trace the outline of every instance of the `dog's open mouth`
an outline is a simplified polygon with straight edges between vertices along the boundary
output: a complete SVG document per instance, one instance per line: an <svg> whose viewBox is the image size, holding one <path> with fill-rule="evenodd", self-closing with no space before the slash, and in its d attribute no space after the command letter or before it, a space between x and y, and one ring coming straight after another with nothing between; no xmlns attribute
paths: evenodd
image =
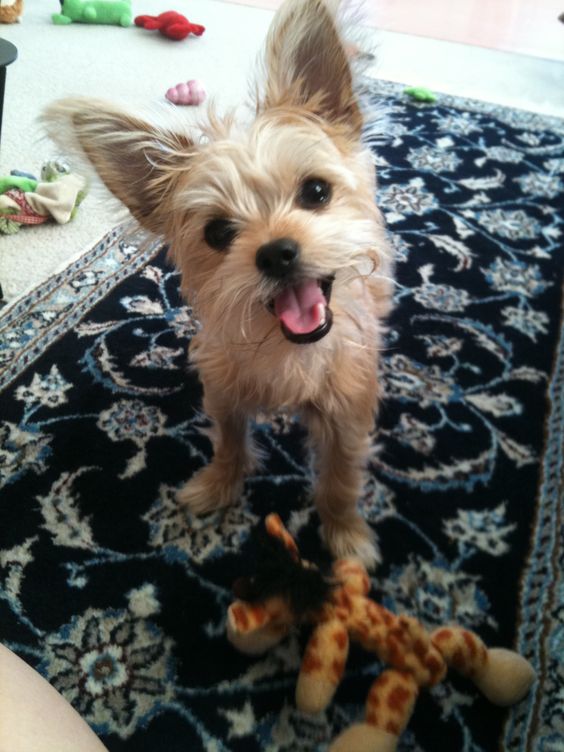
<svg viewBox="0 0 564 752"><path fill-rule="evenodd" d="M268 308L280 321L281 331L288 340L294 343L305 344L316 342L323 338L330 330L332 325L332 313L329 305L333 281L333 277L321 279L304 279L286 287L270 301Z"/></svg>

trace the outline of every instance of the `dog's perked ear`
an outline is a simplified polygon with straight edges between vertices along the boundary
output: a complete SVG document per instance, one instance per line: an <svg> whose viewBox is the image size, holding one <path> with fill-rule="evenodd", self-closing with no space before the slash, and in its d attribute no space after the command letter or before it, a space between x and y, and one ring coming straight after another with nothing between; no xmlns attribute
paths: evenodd
<svg viewBox="0 0 564 752"><path fill-rule="evenodd" d="M157 234L163 234L167 224L167 213L174 203L166 199L173 195L178 175L184 167L188 166L194 150L193 144L187 135L175 133L131 115L108 102L82 98L70 98L57 101L44 111L42 121L50 138L65 148L78 148L88 159L111 193L124 203L136 219L147 229Z"/></svg>
<svg viewBox="0 0 564 752"><path fill-rule="evenodd" d="M363 122L361 111L354 93L352 73L346 44L339 30L336 12L339 4L338 0L286 0L275 16L268 35L265 49L266 87L263 105L265 109L287 105L307 108L331 123L342 123L350 128L354 136L360 136Z"/></svg>

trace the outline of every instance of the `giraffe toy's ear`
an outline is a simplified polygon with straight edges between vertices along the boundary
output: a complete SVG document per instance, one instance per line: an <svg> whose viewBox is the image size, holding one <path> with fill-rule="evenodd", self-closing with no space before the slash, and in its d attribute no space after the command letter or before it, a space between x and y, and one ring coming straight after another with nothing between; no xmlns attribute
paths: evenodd
<svg viewBox="0 0 564 752"><path fill-rule="evenodd" d="M272 513L266 517L265 522L266 529L269 535L280 540L292 555L296 562L299 558L299 552L295 541L287 530L278 514Z"/></svg>

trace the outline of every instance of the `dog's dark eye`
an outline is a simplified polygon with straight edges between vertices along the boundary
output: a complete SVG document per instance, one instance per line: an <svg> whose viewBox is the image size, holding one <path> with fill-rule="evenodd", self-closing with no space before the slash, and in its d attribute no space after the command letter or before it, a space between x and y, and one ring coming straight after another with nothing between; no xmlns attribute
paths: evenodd
<svg viewBox="0 0 564 752"><path fill-rule="evenodd" d="M301 184L298 195L298 202L303 208L310 209L315 209L327 204L330 200L332 192L331 185L325 180L318 178L309 178Z"/></svg>
<svg viewBox="0 0 564 752"><path fill-rule="evenodd" d="M231 221L224 219L217 219L209 222L206 226L204 232L205 241L210 247L216 250L224 250L230 246L237 233L236 227Z"/></svg>

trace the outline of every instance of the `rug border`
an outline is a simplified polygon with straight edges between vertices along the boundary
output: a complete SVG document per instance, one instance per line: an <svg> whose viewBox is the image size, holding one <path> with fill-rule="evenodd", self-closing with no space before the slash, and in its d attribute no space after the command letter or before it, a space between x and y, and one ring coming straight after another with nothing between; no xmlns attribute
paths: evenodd
<svg viewBox="0 0 564 752"><path fill-rule="evenodd" d="M550 648L555 632L560 626L551 612L558 607L558 591L562 586L562 571L557 567L564 554L564 541L562 537L562 492L564 485L564 369L564 283L561 301L560 336L555 349L554 363L550 380L547 386L546 397L549 409L545 422L545 448L542 461L542 472L537 504L536 518L531 532L529 553L521 573L521 590L518 602L516 648L518 652L529 655L537 674L537 680L528 697L519 704L511 714L505 726L504 741L506 750L529 750L534 742L536 750L539 741L538 736L542 729L538 724L543 717L542 704L547 699L543 680L546 676L546 668L557 648ZM554 580L552 575L560 570L560 582Z"/></svg>
<svg viewBox="0 0 564 752"><path fill-rule="evenodd" d="M28 342L14 350L13 357L4 365L0 365L0 390L4 389L39 357L51 345L84 317L93 306L109 294L118 284L148 263L165 245L163 239L148 235L146 231L128 221L113 228L86 250L74 257L64 266L21 296L12 301L0 311L0 339L27 319L31 312L41 312L41 307L56 290L75 277L76 273L87 268L114 246L122 240L137 246L137 251L128 263L120 266L107 274L102 280L78 293L68 309L57 311L52 322L39 330Z"/></svg>

